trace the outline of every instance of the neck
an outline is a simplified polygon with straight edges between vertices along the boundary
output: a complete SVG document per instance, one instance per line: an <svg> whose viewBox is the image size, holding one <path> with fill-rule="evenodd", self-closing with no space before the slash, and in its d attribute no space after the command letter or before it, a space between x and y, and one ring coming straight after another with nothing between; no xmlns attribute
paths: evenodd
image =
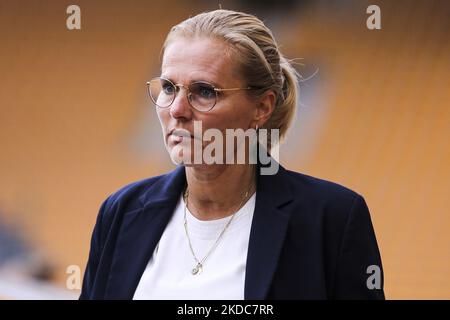
<svg viewBox="0 0 450 320"><path fill-rule="evenodd" d="M244 194L248 191L248 196L244 202L254 193L256 186L255 175L256 165L213 165L198 167L186 167L186 177L189 191L188 204L190 212L199 220L211 220L223 218L233 214L239 209L238 207L243 201Z"/></svg>

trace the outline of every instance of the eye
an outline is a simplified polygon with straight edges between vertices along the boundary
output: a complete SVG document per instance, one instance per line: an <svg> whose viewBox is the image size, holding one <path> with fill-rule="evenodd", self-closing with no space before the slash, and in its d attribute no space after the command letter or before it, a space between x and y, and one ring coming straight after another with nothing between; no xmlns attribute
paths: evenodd
<svg viewBox="0 0 450 320"><path fill-rule="evenodd" d="M171 83L167 81L163 81L161 85L162 86L162 90L165 94L170 95L174 94L175 90L175 88Z"/></svg>
<svg viewBox="0 0 450 320"><path fill-rule="evenodd" d="M203 83L196 83L192 85L192 92L198 96L204 99L215 99L216 95L216 93L214 89L211 85Z"/></svg>

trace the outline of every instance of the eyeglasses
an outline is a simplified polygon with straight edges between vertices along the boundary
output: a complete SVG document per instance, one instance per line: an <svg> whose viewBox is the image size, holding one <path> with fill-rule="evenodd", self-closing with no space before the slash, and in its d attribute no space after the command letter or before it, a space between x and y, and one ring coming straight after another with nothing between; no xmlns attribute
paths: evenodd
<svg viewBox="0 0 450 320"><path fill-rule="evenodd" d="M175 84L169 80L161 77L157 77L147 82L148 92L151 99L156 106L162 108L167 108L171 106L175 99L177 93L182 87L186 89L189 104L198 111L207 112L211 110L216 104L218 100L219 93L225 91L249 90L256 89L252 87L238 88L218 88L207 82L201 81L193 82L186 86L179 84Z"/></svg>

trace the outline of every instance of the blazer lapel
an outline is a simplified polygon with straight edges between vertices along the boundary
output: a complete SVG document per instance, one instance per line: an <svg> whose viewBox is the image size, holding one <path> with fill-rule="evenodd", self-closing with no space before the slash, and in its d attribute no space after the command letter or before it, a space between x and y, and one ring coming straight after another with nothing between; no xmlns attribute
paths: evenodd
<svg viewBox="0 0 450 320"><path fill-rule="evenodd" d="M247 259L244 298L247 300L257 300L266 299L276 269L286 233L291 212L288 210L288 206L282 207L293 199L292 192L283 176L285 175L285 170L280 164L278 172L274 175L262 175L258 174L256 201L250 236Z"/></svg>
<svg viewBox="0 0 450 320"><path fill-rule="evenodd" d="M105 299L132 299L143 272L173 213L179 197L185 184L185 170L183 166L179 166L167 175L163 177L153 185L149 189L140 199L142 207L124 214L115 249L108 281L105 294Z"/></svg>

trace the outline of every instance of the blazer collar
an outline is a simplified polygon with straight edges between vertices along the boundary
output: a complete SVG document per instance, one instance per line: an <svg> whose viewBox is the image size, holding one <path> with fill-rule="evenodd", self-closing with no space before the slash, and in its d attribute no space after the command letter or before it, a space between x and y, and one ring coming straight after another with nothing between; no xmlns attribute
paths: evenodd
<svg viewBox="0 0 450 320"><path fill-rule="evenodd" d="M173 213L180 195L186 183L185 166L178 166L175 170L163 176L144 193L139 198L142 208L124 213L115 249L105 293L105 299L131 299L148 262L161 236ZM286 174L286 170L280 165L278 172L274 175L259 175L262 164L257 163L257 192L255 208L250 234L246 270L244 298L257 300L266 298L275 272L287 229L290 213L288 203L292 201L293 197Z"/></svg>

